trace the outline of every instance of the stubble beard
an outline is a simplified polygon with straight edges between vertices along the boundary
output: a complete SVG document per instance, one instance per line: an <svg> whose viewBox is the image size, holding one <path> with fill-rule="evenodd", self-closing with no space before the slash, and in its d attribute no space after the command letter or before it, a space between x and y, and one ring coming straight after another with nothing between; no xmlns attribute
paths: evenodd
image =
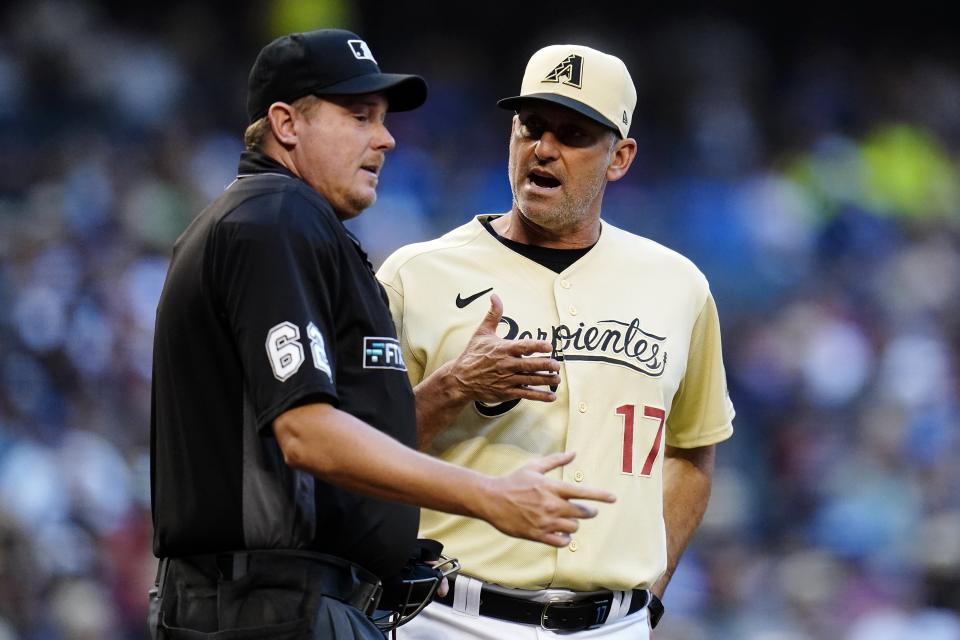
<svg viewBox="0 0 960 640"><path fill-rule="evenodd" d="M350 200L350 204L354 206L356 211L360 212L372 206L377 201L377 195L375 191L372 195L368 195L352 194Z"/></svg>
<svg viewBox="0 0 960 640"><path fill-rule="evenodd" d="M347 219L356 217L376 202L377 198L377 194L375 189L372 194L362 193L355 191L351 191L345 194L344 202L348 210L343 212Z"/></svg>
<svg viewBox="0 0 960 640"><path fill-rule="evenodd" d="M605 173L596 175L593 180L586 184L581 192L572 194L566 190L562 192L559 203L554 207L546 203L535 203L524 204L521 200L519 194L522 184L527 179L524 175L520 185L511 180L511 187L514 207L524 218L541 227L559 235L570 233L582 225L596 199L602 194L605 186ZM515 175L515 163L511 160L507 166L511 176Z"/></svg>

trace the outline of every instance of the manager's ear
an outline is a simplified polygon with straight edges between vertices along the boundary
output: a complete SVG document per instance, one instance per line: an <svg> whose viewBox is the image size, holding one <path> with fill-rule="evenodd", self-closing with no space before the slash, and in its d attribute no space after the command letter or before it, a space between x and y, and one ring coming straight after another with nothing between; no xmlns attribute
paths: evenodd
<svg viewBox="0 0 960 640"><path fill-rule="evenodd" d="M634 138L627 138L616 142L606 174L607 180L612 182L620 179L626 174L637 153L637 144Z"/></svg>
<svg viewBox="0 0 960 640"><path fill-rule="evenodd" d="M295 147L298 140L295 124L296 110L292 105L280 101L272 103L268 110L267 116L270 122L271 130L275 139L282 145L287 148Z"/></svg>

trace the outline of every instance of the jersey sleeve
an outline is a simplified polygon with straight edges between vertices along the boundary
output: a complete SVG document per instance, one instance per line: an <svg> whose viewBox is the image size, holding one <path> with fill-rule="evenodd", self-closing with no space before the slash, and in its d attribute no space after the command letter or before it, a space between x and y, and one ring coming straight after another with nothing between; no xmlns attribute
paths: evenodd
<svg viewBox="0 0 960 640"><path fill-rule="evenodd" d="M395 268L396 256L394 255L387 259L378 271L376 275L388 296L390 310L397 336L401 344L402 353L410 381L413 387L422 381L424 372L424 365L416 356L411 347L408 333L405 326L405 299L403 283L398 270Z"/></svg>
<svg viewBox="0 0 960 640"><path fill-rule="evenodd" d="M321 213L312 209L313 223L304 222L305 215L296 216L296 208L310 206L289 193L263 196L259 204L264 210L277 212L272 216L253 211L258 203L249 203L220 222L214 234L209 268L211 293L220 304L222 316L233 338L244 375L245 396L260 429L268 426L283 412L307 401L319 401L337 404L334 355L336 351L334 327L335 292L339 276L338 246L332 236L317 219ZM269 202L269 198L281 198L281 203Z"/></svg>
<svg viewBox="0 0 960 640"><path fill-rule="evenodd" d="M717 443L730 437L733 432L732 422L735 412L728 393L722 355L719 321L715 301L709 291L692 331L686 371L675 395L668 420L667 444L680 448L693 448Z"/></svg>

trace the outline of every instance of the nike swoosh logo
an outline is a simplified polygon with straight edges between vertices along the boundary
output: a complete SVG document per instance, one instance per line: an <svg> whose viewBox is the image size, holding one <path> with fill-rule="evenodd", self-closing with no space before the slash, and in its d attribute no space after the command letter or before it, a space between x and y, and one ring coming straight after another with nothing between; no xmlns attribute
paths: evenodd
<svg viewBox="0 0 960 640"><path fill-rule="evenodd" d="M458 292L456 300L456 306L461 309L464 308L480 297L489 292L493 290L493 286L489 288L472 295L465 298L462 298Z"/></svg>

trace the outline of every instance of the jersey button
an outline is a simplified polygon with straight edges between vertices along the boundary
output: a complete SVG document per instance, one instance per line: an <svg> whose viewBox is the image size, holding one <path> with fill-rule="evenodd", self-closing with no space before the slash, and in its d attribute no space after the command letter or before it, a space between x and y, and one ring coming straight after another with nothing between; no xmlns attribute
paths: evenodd
<svg viewBox="0 0 960 640"><path fill-rule="evenodd" d="M581 470L577 470L574 474L574 480L577 482L581 482L583 481L585 476L583 472Z"/></svg>
<svg viewBox="0 0 960 640"><path fill-rule="evenodd" d="M578 403L578 411L581 413L586 413L588 407L586 402L582 401Z"/></svg>
<svg viewBox="0 0 960 640"><path fill-rule="evenodd" d="M578 550L579 546L577 541L576 540L572 540L569 544L569 548L571 552L575 552Z"/></svg>
<svg viewBox="0 0 960 640"><path fill-rule="evenodd" d="M577 315L578 311L576 307L572 305L571 305L568 310L570 315L575 316Z"/></svg>
<svg viewBox="0 0 960 640"><path fill-rule="evenodd" d="M560 279L560 286L564 289L568 289L571 287L571 283L567 280L566 279L562 279L561 281Z"/></svg>

